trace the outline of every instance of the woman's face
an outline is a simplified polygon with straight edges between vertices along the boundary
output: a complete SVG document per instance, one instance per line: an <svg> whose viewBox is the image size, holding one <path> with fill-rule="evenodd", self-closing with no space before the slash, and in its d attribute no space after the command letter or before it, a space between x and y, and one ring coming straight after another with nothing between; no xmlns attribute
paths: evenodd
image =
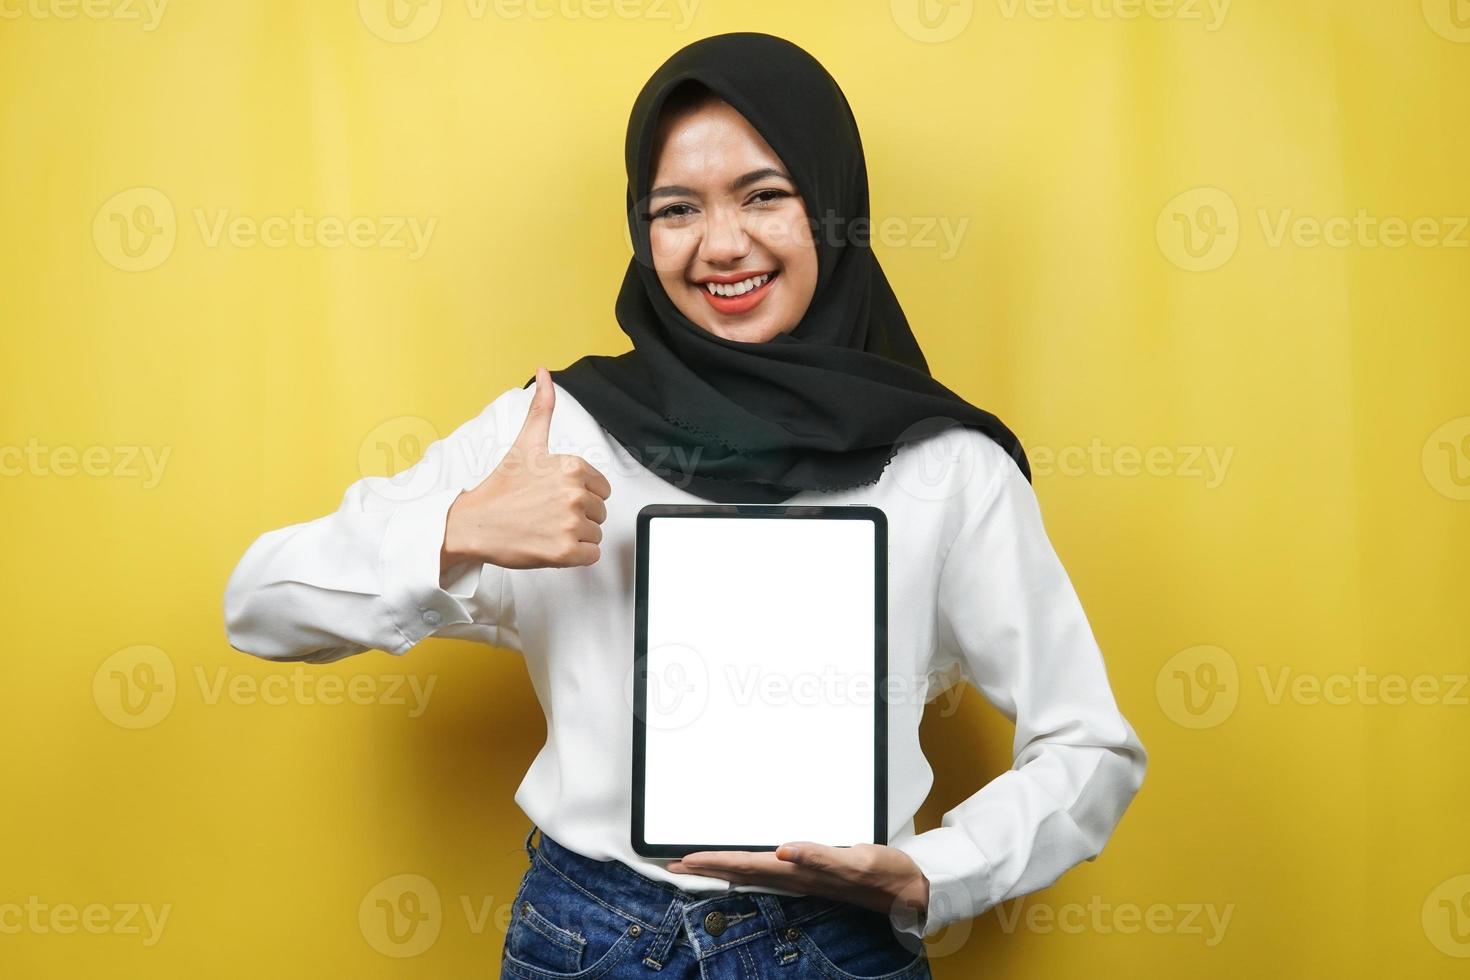
<svg viewBox="0 0 1470 980"><path fill-rule="evenodd" d="M708 332L739 342L763 342L795 328L813 297L817 278L817 255L804 204L779 157L741 114L723 101L711 100L661 118L655 138L652 186L648 205L654 266L665 291L682 314Z"/></svg>

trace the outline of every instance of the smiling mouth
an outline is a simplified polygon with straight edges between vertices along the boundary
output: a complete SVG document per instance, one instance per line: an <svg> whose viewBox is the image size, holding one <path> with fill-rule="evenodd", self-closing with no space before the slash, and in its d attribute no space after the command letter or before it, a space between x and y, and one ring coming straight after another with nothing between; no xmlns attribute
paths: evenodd
<svg viewBox="0 0 1470 980"><path fill-rule="evenodd" d="M712 295L731 297L742 295L764 285L774 277L775 272L762 274L734 283L727 283L707 282L703 284L708 292Z"/></svg>
<svg viewBox="0 0 1470 980"><path fill-rule="evenodd" d="M721 283L709 282L697 284L706 300L718 313L737 314L747 312L762 302L770 290L772 284L779 276L778 271L760 274L735 283Z"/></svg>

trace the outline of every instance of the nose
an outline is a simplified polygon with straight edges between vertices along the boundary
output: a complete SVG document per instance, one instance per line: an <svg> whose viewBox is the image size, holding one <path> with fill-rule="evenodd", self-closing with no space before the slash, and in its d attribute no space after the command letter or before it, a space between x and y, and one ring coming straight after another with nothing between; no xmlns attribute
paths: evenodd
<svg viewBox="0 0 1470 980"><path fill-rule="evenodd" d="M751 252L751 240L742 222L738 208L714 207L709 210L709 215L699 250L699 257L708 264L716 265L737 263Z"/></svg>

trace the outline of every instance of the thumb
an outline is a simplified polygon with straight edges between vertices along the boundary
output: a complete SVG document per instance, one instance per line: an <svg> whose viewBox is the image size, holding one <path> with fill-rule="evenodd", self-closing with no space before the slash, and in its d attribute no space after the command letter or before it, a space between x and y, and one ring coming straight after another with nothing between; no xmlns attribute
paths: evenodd
<svg viewBox="0 0 1470 980"><path fill-rule="evenodd" d="M538 365L536 373L536 388L523 426L515 441L516 446L524 449L531 448L547 449L549 440L549 431L554 402L554 387L549 374L542 365Z"/></svg>

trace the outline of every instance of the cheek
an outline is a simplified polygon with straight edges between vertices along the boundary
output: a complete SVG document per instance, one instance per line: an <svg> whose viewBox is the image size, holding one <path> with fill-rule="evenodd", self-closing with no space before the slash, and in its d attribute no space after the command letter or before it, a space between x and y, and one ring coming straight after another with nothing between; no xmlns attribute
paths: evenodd
<svg viewBox="0 0 1470 980"><path fill-rule="evenodd" d="M812 229L807 219L804 208L797 207L766 217L761 224L762 242L781 263L784 269L784 274L791 279L793 285L807 279L815 280L816 264L816 252Z"/></svg>
<svg viewBox="0 0 1470 980"><path fill-rule="evenodd" d="M655 224L650 230L650 245L655 269L662 276L666 275L675 276L681 275L688 262L690 250L690 236L678 230L672 230Z"/></svg>

